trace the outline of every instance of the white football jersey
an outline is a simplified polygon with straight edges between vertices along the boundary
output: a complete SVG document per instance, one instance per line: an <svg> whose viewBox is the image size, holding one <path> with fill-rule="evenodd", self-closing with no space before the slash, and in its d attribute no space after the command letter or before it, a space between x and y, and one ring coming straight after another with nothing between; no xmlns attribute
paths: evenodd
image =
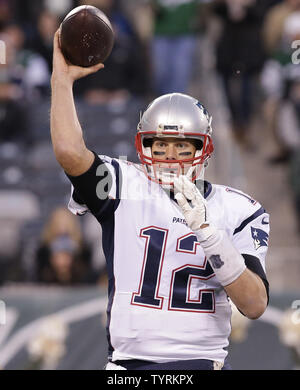
<svg viewBox="0 0 300 390"><path fill-rule="evenodd" d="M109 199L116 199L114 210L103 216L97 216L103 231L103 249L106 256L109 282L108 325L108 338L112 360L140 359L163 363L171 361L194 359L208 359L223 362L227 354L228 339L231 329L231 309L226 292L217 279L195 235L187 225L181 210L177 204L161 186L149 180L140 166L104 156L99 156L110 172L113 179L109 189ZM210 221L219 229L225 230L233 243L240 253L257 257L265 270L265 258L268 246L269 217L260 204L242 192L222 185L212 185L206 182L206 190L205 194ZM68 207L74 214L83 214L88 211L86 206L77 204L72 196Z"/></svg>

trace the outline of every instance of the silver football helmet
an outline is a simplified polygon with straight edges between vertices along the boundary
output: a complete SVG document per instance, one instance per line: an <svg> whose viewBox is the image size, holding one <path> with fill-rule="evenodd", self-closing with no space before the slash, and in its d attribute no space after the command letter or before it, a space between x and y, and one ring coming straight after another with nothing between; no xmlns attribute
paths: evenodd
<svg viewBox="0 0 300 390"><path fill-rule="evenodd" d="M196 99L187 95L175 93L161 96L152 102L141 116L136 137L136 147L139 158L145 169L148 178L157 182L167 187L172 187L174 178L182 174L186 174L191 181L195 181L200 175L205 165L213 152L214 149L211 137L212 133L212 118L204 106ZM152 142L154 138L169 137L183 139L192 139L196 140L196 152L193 158L178 160L163 160L152 157Z"/></svg>

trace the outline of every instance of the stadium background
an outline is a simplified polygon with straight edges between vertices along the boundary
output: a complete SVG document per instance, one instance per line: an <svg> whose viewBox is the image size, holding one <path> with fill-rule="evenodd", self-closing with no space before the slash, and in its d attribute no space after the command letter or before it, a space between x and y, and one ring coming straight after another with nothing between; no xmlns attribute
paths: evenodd
<svg viewBox="0 0 300 390"><path fill-rule="evenodd" d="M102 369L106 358L105 318L106 288L103 253L100 246L101 230L89 216L80 219L81 232L88 250L86 264L93 277L66 284L45 280L38 273L37 255L44 227L53 211L60 206L66 207L70 193L70 185L54 158L51 146L49 130L51 51L50 37L62 17L73 7L84 2L74 1L10 1L0 0L0 39L7 43L7 63L0 66L0 299L4 304L0 305L0 330L0 368L8 369ZM297 101L285 93L278 93L278 82L273 68L267 68L271 60L280 65L284 81L297 88L299 65L291 63L291 51L286 62L277 54L283 46L284 23L267 25L275 6L283 19L300 8L298 1L277 1L265 0L260 2L241 0L234 3L247 4L258 19L231 19L221 8L235 1L214 1L201 1L194 31L195 47L189 83L185 91L199 98L213 115L215 153L207 172L208 181L240 188L261 202L271 216L270 250L267 259L267 272L270 284L270 304L265 314L257 321L247 321L234 310L230 351L230 361L234 369L294 369L300 367L300 321L297 309L300 305L299 178L299 138L295 137L289 143L294 113L282 108L286 102L297 108ZM111 0L88 1L108 12L118 32L116 47L107 66L108 74L86 82L78 82L75 88L76 104L88 146L99 153L115 157L128 156L128 160L137 161L133 142L140 111L159 93L153 83L155 76L155 63L152 50L157 34L154 17L147 0L112 1ZM246 89L246 98L251 91L252 104L247 123L240 124L240 112L233 111L223 81L222 64L226 63L233 80L233 89L237 95L251 58L260 56L260 64L251 77L251 89ZM247 33L251 29L261 36L262 56ZM245 62L235 63L232 50L246 49ZM239 42L230 33L237 27L245 34ZM164 3L180 6L194 1L172 0ZM267 31L271 37L279 36L270 51ZM300 34L299 13L292 27ZM300 137L299 121L296 114L296 134ZM24 43L19 30L24 33ZM291 50L291 40L286 45ZM239 125L246 133L238 130ZM282 117L286 119L281 127Z"/></svg>

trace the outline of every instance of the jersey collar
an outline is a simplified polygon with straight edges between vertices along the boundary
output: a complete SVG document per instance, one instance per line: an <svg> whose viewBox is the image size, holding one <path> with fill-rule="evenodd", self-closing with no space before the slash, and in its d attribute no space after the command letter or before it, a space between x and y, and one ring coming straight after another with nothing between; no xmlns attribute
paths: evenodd
<svg viewBox="0 0 300 390"><path fill-rule="evenodd" d="M210 182L206 181L204 181L204 195L205 199L207 199L211 193L212 191L212 184Z"/></svg>

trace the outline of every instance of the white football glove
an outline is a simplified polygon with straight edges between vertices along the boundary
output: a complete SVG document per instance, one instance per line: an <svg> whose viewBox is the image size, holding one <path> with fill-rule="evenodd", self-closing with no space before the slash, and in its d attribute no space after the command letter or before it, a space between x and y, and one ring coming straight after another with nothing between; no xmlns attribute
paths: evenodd
<svg viewBox="0 0 300 390"><path fill-rule="evenodd" d="M227 286L239 277L246 268L244 259L233 245L225 231L216 229L207 219L207 203L195 185L187 179L187 177L181 175L174 180L174 187L175 197L181 209L187 223L191 230L193 230L204 251L207 258L214 271L217 278L222 286ZM191 204L187 201L189 200Z"/></svg>
<svg viewBox="0 0 300 390"><path fill-rule="evenodd" d="M186 221L191 230L193 230L197 236L200 243L206 240L214 233L216 229L208 222L207 217L207 203L206 201L196 186L185 176L182 175L177 178L174 181L175 198L182 211ZM190 205L188 201L191 201L191 205Z"/></svg>

